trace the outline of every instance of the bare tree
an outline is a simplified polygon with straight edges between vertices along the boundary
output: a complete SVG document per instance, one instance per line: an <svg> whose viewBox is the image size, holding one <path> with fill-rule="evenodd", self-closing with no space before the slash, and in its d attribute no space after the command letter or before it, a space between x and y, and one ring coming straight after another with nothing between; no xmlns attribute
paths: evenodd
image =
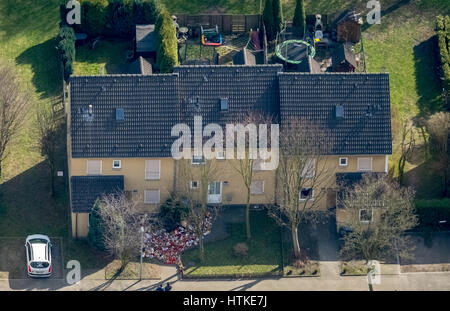
<svg viewBox="0 0 450 311"><path fill-rule="evenodd" d="M43 105L38 111L36 117L37 129L39 137L39 146L41 153L45 158L45 163L47 164L49 171L51 187L51 195L53 196L55 192L54 182L55 182L56 169L59 158L62 157L65 149L65 124L61 118L56 119L51 108Z"/></svg>
<svg viewBox="0 0 450 311"><path fill-rule="evenodd" d="M250 211L251 193L251 186L253 181L254 173L254 169L255 159L250 156L249 141L251 140L247 139L245 141L246 143L245 158L241 159L237 159L236 161L230 160L229 162L242 178L246 192L246 236L248 240L251 239ZM240 124L246 127L249 126L254 126L256 132L256 128L261 124L266 124L268 129L269 138L270 136L270 127L272 122L271 118L267 117L257 112L252 111L247 114L243 120L239 120ZM235 142L237 141L235 138Z"/></svg>
<svg viewBox="0 0 450 311"><path fill-rule="evenodd" d="M434 114L428 119L427 124L427 128L430 135L429 142L438 159L438 171L442 178L443 190L443 196L448 196L450 183L449 150L448 146L449 140L450 118L450 112L440 112Z"/></svg>
<svg viewBox="0 0 450 311"><path fill-rule="evenodd" d="M103 236L103 245L109 253L120 260L121 264L121 270L135 257L139 255L140 245L140 235L139 230L142 223L140 216L136 212L136 202L129 201L123 192L113 193L114 194L103 195L98 202L97 209L98 215L100 216Z"/></svg>
<svg viewBox="0 0 450 311"><path fill-rule="evenodd" d="M180 199L189 209L188 217L188 222L192 229L199 239L199 256L200 260L204 260L204 235L209 229L207 218L211 221L218 211L219 205L212 205L208 204L208 194L210 190L210 185L214 180L216 172L215 167L215 160L204 159L204 161L198 164L192 164L190 160L182 159L177 161L177 169L179 177L177 181L177 193Z"/></svg>
<svg viewBox="0 0 450 311"><path fill-rule="evenodd" d="M30 105L30 96L23 92L20 87L15 73L13 67L0 60L0 178L2 175L2 165L8 154L7 148L12 138L16 135L23 123Z"/></svg>
<svg viewBox="0 0 450 311"><path fill-rule="evenodd" d="M344 244L341 250L341 255L347 259L383 260L390 259L397 255L403 258L411 257L413 249L409 239L403 232L417 226L417 218L414 212L414 191L410 188L403 188L396 182L392 180L387 176L381 176L365 175L360 183L348 188L339 203L341 207L349 214L349 225L352 231L344 236Z"/></svg>
<svg viewBox="0 0 450 311"><path fill-rule="evenodd" d="M404 173L404 169L406 164L407 159L411 156L414 146L415 146L414 129L410 122L403 122L402 127L400 147L401 149L400 157L398 163L398 179L400 184L403 184Z"/></svg>
<svg viewBox="0 0 450 311"><path fill-rule="evenodd" d="M295 258L300 260L301 256L298 234L298 227L303 221L318 222L325 211L320 206L327 194L326 190L334 171L333 167L327 165L327 153L331 145L330 136L325 129L305 119L293 119L286 121L280 133L280 158L277 173L277 185L279 198L275 207L271 209L270 213L279 224L285 226L291 231Z"/></svg>

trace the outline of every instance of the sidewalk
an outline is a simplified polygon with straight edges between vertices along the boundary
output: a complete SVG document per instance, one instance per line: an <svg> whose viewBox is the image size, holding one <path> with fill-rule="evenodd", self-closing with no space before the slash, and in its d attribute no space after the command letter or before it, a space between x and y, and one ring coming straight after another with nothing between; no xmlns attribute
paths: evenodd
<svg viewBox="0 0 450 311"><path fill-rule="evenodd" d="M323 276L314 278L291 278L240 280L186 280L178 281L175 274L161 280L164 284L168 281L172 282L173 291L211 291L215 290L234 291L304 291L369 291L366 276L344 277L338 277L331 279L324 278ZM134 290L143 291L154 291L161 281L149 280L138 281L134 280L118 280L112 281L83 279L79 284L69 286L62 280L4 280L0 281L0 290L51 290L92 291L130 291ZM381 275L381 284L372 286L375 291L383 290L392 291L398 290L424 291L428 290L445 291L450 291L450 272L442 272L440 273L410 273L398 275Z"/></svg>

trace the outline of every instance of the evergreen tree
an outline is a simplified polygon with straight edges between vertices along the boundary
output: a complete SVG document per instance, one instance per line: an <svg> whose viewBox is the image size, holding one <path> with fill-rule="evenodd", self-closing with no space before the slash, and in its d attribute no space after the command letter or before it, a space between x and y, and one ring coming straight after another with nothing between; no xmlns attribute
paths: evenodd
<svg viewBox="0 0 450 311"><path fill-rule="evenodd" d="M274 24L274 28L276 32L280 32L282 28L283 22L283 14L282 9L281 0L273 0L273 4Z"/></svg>
<svg viewBox="0 0 450 311"><path fill-rule="evenodd" d="M105 246L103 241L103 237L102 220L99 214L99 202L97 201L91 211L89 219L89 224L88 241L90 245L95 247L100 250L105 250Z"/></svg>
<svg viewBox="0 0 450 311"><path fill-rule="evenodd" d="M271 41L275 39L276 33L274 18L273 4L273 0L266 0L265 3L263 14L263 18L265 26L267 37L268 40Z"/></svg>
<svg viewBox="0 0 450 311"><path fill-rule="evenodd" d="M306 15L305 11L304 2L303 0L297 0L296 2L296 6L294 14L293 25L298 28L299 32L302 36L305 32L306 24Z"/></svg>

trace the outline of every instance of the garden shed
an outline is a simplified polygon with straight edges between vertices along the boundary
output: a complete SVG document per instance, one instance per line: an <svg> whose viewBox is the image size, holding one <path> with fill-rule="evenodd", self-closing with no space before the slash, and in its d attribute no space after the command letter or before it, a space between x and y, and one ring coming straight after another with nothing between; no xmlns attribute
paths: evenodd
<svg viewBox="0 0 450 311"><path fill-rule="evenodd" d="M156 38L155 25L150 24L148 25L136 25L135 50L137 54L142 55L150 54L156 52Z"/></svg>
<svg viewBox="0 0 450 311"><path fill-rule="evenodd" d="M337 32L337 42L349 42L356 43L360 41L361 35L361 28L363 21L360 15L354 11L346 10L340 14L335 21L336 28Z"/></svg>
<svg viewBox="0 0 450 311"><path fill-rule="evenodd" d="M333 72L354 72L357 67L357 62L354 53L350 44L346 43L338 46L333 53L332 58L332 68Z"/></svg>

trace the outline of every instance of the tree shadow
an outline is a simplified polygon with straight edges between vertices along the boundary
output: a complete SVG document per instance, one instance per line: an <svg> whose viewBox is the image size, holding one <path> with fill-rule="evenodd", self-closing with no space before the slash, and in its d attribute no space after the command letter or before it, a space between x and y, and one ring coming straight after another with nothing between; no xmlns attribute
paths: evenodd
<svg viewBox="0 0 450 311"><path fill-rule="evenodd" d="M437 51L437 37L433 36L427 40L415 45L413 49L415 64L416 88L419 95L418 106L420 110L420 116L424 116L433 113L442 109L442 103L440 93L440 86L441 82L438 73L439 67Z"/></svg>
<svg viewBox="0 0 450 311"><path fill-rule="evenodd" d="M16 63L19 65L31 65L31 67L33 74L32 82L35 88L37 93L40 93L40 98L43 99L58 96L62 90L62 79L61 66L57 49L56 48L57 42L55 37L42 43L29 48L16 57Z"/></svg>

